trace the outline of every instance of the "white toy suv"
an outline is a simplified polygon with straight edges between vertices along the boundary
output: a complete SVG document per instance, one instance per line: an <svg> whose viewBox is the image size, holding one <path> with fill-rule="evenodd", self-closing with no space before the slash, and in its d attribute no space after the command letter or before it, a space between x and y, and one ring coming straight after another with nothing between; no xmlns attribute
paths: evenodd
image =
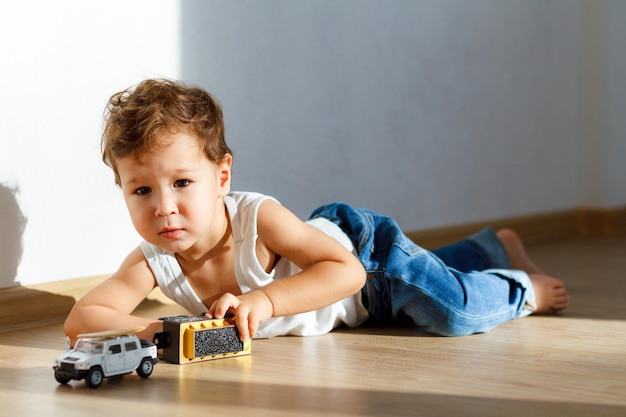
<svg viewBox="0 0 626 417"><path fill-rule="evenodd" d="M104 378L112 376L130 373L136 370L138 375L143 378L149 377L153 370L153 366L158 362L156 345L146 340L140 340L134 333L141 329L130 329L117 331L96 333L80 335L73 349L68 351L57 358L53 367L56 381L62 384L67 384L72 379L78 380L85 379L86 384L91 388L98 388L102 383Z"/></svg>

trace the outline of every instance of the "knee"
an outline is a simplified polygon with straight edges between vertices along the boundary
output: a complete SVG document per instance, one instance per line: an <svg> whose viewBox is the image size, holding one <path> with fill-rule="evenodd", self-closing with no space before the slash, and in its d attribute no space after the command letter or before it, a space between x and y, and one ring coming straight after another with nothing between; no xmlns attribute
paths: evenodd
<svg viewBox="0 0 626 417"><path fill-rule="evenodd" d="M433 327L431 333L433 333L441 336L452 337L466 336L478 333L484 332L462 322L463 321L452 320L448 320L443 323L439 323Z"/></svg>
<svg viewBox="0 0 626 417"><path fill-rule="evenodd" d="M424 330L429 333L447 337L453 337L466 336L479 333L483 333L491 329L484 323L478 322L460 314L454 312L440 315L441 316L431 317L429 321L422 320L414 320L417 325Z"/></svg>

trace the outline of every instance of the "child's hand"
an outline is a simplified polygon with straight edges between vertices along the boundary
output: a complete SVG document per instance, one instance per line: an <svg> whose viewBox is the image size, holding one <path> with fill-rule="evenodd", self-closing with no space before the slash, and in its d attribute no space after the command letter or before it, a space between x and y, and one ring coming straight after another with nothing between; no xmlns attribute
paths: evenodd
<svg viewBox="0 0 626 417"><path fill-rule="evenodd" d="M205 315L209 318L223 318L227 313L234 314L241 341L245 341L253 337L260 323L273 316L273 304L269 297L261 290L255 290L242 295L236 296L230 293L225 294L212 304L209 310Z"/></svg>

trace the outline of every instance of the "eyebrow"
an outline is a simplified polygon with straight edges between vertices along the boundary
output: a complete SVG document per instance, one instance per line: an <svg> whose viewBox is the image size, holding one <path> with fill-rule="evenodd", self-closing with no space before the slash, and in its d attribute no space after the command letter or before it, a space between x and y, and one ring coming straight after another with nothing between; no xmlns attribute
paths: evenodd
<svg viewBox="0 0 626 417"><path fill-rule="evenodd" d="M201 168L178 168L173 170L172 171L172 175L175 176L183 176L181 177L187 176L184 174L189 174L199 170ZM131 184L131 185L144 182L144 181L140 179L141 178L135 176L131 176L128 180L123 180L123 179L120 175L121 184Z"/></svg>

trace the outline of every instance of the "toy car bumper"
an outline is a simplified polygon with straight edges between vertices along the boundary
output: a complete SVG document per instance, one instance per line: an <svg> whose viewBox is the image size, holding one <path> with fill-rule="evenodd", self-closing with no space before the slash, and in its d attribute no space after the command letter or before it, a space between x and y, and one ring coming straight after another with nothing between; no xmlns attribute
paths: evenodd
<svg viewBox="0 0 626 417"><path fill-rule="evenodd" d="M79 380L84 379L88 371L86 370L82 370L70 369L66 367L60 366L53 366L54 371L56 376L60 378L66 379L70 379Z"/></svg>

